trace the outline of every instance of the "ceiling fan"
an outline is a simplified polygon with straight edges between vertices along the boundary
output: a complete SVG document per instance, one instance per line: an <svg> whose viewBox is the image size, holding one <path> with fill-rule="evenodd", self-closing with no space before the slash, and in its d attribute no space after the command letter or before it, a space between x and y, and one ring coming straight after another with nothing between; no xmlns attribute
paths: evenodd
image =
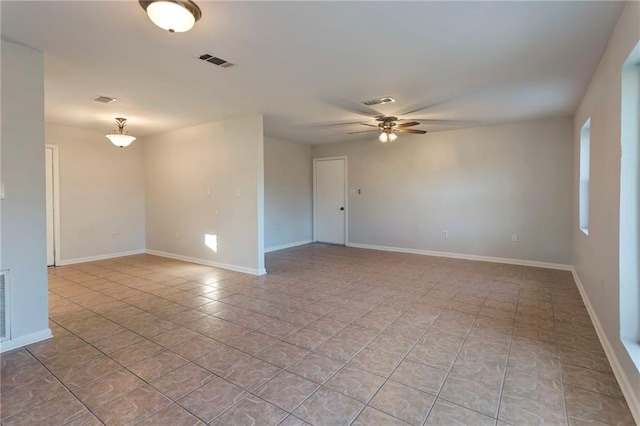
<svg viewBox="0 0 640 426"><path fill-rule="evenodd" d="M421 123L414 121L398 124L399 118L392 116L379 116L375 118L380 123L376 125L364 123L357 123L362 125L377 128L374 130L369 130L353 132L349 132L348 134L364 133L369 132L379 132L380 134L378 138L381 143L394 142L398 138L397 133L427 134L426 130L408 129Z"/></svg>
<svg viewBox="0 0 640 426"><path fill-rule="evenodd" d="M449 127L454 126L458 128L465 127L471 127L483 124L479 121L421 118L407 117L405 120L394 115L385 115L374 109L369 106L391 102L395 102L395 99L388 97L358 103L335 97L327 97L324 100L331 105L350 112L369 117L378 122L377 124L360 121L356 121L337 123L326 123L321 126L325 127L362 125L375 128L369 130L350 132L347 134L353 134L371 132L380 132L379 139L382 143L392 142L398 139L397 133L422 134L428 133L426 130L412 129L409 128L422 124L434 126L445 126ZM452 100L441 101L441 102L426 104L420 104L411 106L398 114L401 116L413 116L415 113L436 107L451 101Z"/></svg>

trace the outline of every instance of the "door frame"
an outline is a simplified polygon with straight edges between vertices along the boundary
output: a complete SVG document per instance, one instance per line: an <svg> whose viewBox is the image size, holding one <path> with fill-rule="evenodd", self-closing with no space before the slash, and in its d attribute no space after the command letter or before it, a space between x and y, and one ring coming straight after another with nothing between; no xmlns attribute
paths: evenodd
<svg viewBox="0 0 640 426"><path fill-rule="evenodd" d="M317 242L316 224L317 220L317 204L316 200L317 196L317 164L319 161L334 160L344 160L344 206L345 210L344 221L344 236L345 246L348 246L348 215L349 211L348 204L348 160L347 156L335 156L333 157L323 157L313 158L313 242Z"/></svg>
<svg viewBox="0 0 640 426"><path fill-rule="evenodd" d="M54 220L54 227L53 231L54 239L54 266L59 266L61 261L60 242L60 197L59 166L59 148L57 145L45 144L45 149L52 149L52 158L53 198Z"/></svg>

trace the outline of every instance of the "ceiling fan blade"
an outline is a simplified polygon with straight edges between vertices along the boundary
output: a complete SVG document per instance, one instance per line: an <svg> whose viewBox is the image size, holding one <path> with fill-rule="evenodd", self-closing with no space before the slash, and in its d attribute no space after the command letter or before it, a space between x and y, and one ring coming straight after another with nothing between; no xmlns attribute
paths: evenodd
<svg viewBox="0 0 640 426"><path fill-rule="evenodd" d="M383 116L383 114L376 110L360 104L354 102L339 98L335 97L328 97L323 99L324 101L335 107L358 114L374 118L381 116Z"/></svg>
<svg viewBox="0 0 640 426"><path fill-rule="evenodd" d="M420 124L420 122L414 121L410 122L397 124L398 129L399 128L403 128L415 126Z"/></svg>
<svg viewBox="0 0 640 426"><path fill-rule="evenodd" d="M428 132L423 130L405 129L397 129L397 132L404 133L421 134L425 134Z"/></svg>
<svg viewBox="0 0 640 426"><path fill-rule="evenodd" d="M378 130L365 130L367 131L362 131L352 132L346 133L349 134L366 133L371 132L378 132Z"/></svg>
<svg viewBox="0 0 640 426"><path fill-rule="evenodd" d="M435 125L460 125L464 126L483 125L488 123L482 121L466 120L458 120L436 119L430 119L412 118L412 120L419 121L417 122Z"/></svg>
<svg viewBox="0 0 640 426"><path fill-rule="evenodd" d="M367 126L379 128L379 126L378 125L374 125L366 123L364 123L360 122L359 124ZM418 124L420 123L415 123Z"/></svg>
<svg viewBox="0 0 640 426"><path fill-rule="evenodd" d="M323 123L317 123L309 125L309 127L334 127L347 126L361 124L361 122L357 121L353 121L351 122L343 122Z"/></svg>
<svg viewBox="0 0 640 426"><path fill-rule="evenodd" d="M454 102L461 98L461 96L455 96L450 98L442 99L436 101L428 102L417 103L409 106L403 110L399 111L397 114L401 116L404 116L416 113L417 112L435 108Z"/></svg>

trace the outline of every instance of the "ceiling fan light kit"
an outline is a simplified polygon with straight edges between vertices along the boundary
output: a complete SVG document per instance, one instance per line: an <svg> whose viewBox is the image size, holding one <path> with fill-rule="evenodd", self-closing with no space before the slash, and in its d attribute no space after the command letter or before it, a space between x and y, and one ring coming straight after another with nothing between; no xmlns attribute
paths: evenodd
<svg viewBox="0 0 640 426"><path fill-rule="evenodd" d="M117 117L115 118L118 129L109 133L110 134L104 135L116 146L122 148L129 146L132 142L136 140L136 137L130 135L125 132L124 127L126 122L126 118Z"/></svg>
<svg viewBox="0 0 640 426"><path fill-rule="evenodd" d="M348 133L350 134L372 132L376 131L380 132L378 140L383 143L392 142L398 139L397 133L425 134L428 132L423 130L408 129L421 123L417 121L412 121L398 124L399 119L394 116L385 116L381 115L374 118L379 122L377 125L359 122L359 124L370 127L376 128L376 130L372 130L353 132Z"/></svg>
<svg viewBox="0 0 640 426"><path fill-rule="evenodd" d="M159 27L172 33L189 31L202 16L201 10L194 1L186 0L140 0L139 3L146 12L152 22Z"/></svg>
<svg viewBox="0 0 640 426"><path fill-rule="evenodd" d="M393 142L398 139L398 138L397 134L390 130L389 131L383 130L380 134L378 140L383 143L392 142Z"/></svg>

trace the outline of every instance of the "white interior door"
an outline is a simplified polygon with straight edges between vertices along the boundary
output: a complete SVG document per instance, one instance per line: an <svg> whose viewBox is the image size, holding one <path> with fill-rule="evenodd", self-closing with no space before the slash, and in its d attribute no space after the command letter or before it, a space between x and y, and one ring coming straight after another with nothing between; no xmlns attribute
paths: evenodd
<svg viewBox="0 0 640 426"><path fill-rule="evenodd" d="M46 146L45 151L46 194L46 215L47 237L47 265L51 266L55 265L55 244L54 221L55 214L54 209L54 195L53 172L53 149Z"/></svg>
<svg viewBox="0 0 640 426"><path fill-rule="evenodd" d="M321 242L344 245L346 241L345 233L346 225L346 159L340 158L338 159L316 159L314 168L315 172L315 240Z"/></svg>

